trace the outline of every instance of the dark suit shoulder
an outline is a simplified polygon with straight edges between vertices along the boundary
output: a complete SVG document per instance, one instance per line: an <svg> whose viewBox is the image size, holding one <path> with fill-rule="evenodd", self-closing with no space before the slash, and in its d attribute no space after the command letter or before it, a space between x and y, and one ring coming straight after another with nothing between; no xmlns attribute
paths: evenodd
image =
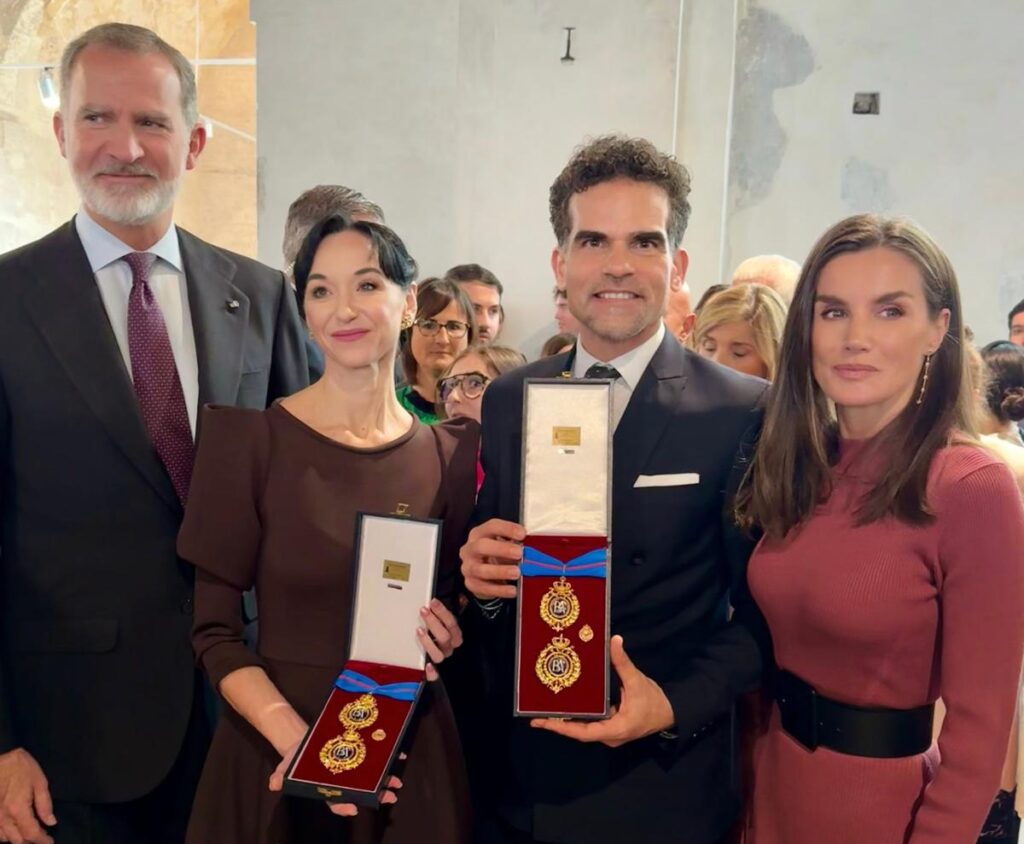
<svg viewBox="0 0 1024 844"><path fill-rule="evenodd" d="M39 256L44 254L49 255L62 251L66 252L75 249L84 256L81 244L74 229L73 222L68 222L42 237L0 255L0 277L16 266L31 266L36 263Z"/></svg>
<svg viewBox="0 0 1024 844"><path fill-rule="evenodd" d="M688 380L687 392L697 392L714 397L716 404L738 408L749 409L763 402L765 394L770 385L763 379L742 373L704 358L688 349L681 349L687 359L686 363Z"/></svg>
<svg viewBox="0 0 1024 844"><path fill-rule="evenodd" d="M215 254L222 260L228 261L235 266L235 274L232 281L244 287L247 283L255 286L258 291L279 293L282 287L284 277L282 272L252 258L212 244L178 226L179 236L186 248L197 252L205 250Z"/></svg>
<svg viewBox="0 0 1024 844"><path fill-rule="evenodd" d="M557 377L561 374L568 359L569 353L544 358L525 365L502 375L489 385L484 395L484 401L494 393L493 401L499 399L507 399L517 396L521 398L524 381L528 378L552 378Z"/></svg>

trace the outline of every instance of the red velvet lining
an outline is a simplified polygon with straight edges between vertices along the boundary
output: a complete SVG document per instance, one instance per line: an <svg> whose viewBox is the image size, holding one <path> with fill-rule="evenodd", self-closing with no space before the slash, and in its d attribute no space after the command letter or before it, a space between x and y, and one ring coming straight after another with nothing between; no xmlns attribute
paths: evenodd
<svg viewBox="0 0 1024 844"><path fill-rule="evenodd" d="M413 711L414 703L396 700L383 695L375 695L379 715L373 724L359 731L367 752L365 760L355 769L332 774L321 762L319 756L322 747L334 737L342 735L346 729L337 718L341 709L348 703L358 698L360 694L343 691L335 687L323 709L290 775L290 779L338 788L376 793L380 789L398 741ZM424 674L421 670L350 660L345 667L371 678L381 685L399 682L424 682ZM387 738L378 741L371 736L378 730L384 730Z"/></svg>
<svg viewBox="0 0 1024 844"><path fill-rule="evenodd" d="M605 712L608 669L606 653L607 631L606 627L607 579L596 577L568 577L580 604L580 615L570 628L558 633L540 617L541 599L558 577L530 576L521 579L520 611L522 615L517 653L519 665L516 705L518 711L525 713L541 713L574 716L599 716ZM558 635L568 638L581 663L581 675L573 685L556 693L542 683L536 674L536 661L542 650ZM535 535L526 537L524 543L556 559L569 560L595 549L608 546L607 538L599 536L546 536ZM580 640L580 630L588 624L595 635L588 643Z"/></svg>

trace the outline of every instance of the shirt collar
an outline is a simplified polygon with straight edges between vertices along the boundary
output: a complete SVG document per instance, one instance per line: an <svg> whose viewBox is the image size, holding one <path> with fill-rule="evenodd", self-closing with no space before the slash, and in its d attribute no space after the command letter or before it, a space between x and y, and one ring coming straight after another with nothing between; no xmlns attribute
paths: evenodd
<svg viewBox="0 0 1024 844"><path fill-rule="evenodd" d="M583 377L588 369L595 363L603 363L615 367L628 390L634 390L665 336L665 323L661 322L655 334L641 345L610 361L600 361L588 352L581 341L577 343L577 350L574 367L574 377Z"/></svg>
<svg viewBox="0 0 1024 844"><path fill-rule="evenodd" d="M137 251L122 241L91 218L85 208L81 208L75 218L76 229L94 274L130 253ZM155 255L180 272L184 272L176 227L172 224L156 244L145 251Z"/></svg>

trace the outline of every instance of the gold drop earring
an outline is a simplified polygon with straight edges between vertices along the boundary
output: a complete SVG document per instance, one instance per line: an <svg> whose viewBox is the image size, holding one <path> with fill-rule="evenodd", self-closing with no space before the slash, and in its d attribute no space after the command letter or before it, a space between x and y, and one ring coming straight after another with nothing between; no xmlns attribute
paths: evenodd
<svg viewBox="0 0 1024 844"><path fill-rule="evenodd" d="M920 391L916 400L916 405L920 405L922 404L929 375L930 364L934 353L928 353L925 357L924 369Z"/></svg>

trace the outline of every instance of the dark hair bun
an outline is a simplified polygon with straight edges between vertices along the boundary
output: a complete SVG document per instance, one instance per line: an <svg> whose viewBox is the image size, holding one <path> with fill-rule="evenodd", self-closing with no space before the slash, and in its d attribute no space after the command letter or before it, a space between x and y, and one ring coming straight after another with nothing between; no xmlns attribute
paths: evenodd
<svg viewBox="0 0 1024 844"><path fill-rule="evenodd" d="M1024 388L1014 388L1005 393L1001 403L1001 408L1006 416L1011 420L1015 422L1024 420Z"/></svg>

